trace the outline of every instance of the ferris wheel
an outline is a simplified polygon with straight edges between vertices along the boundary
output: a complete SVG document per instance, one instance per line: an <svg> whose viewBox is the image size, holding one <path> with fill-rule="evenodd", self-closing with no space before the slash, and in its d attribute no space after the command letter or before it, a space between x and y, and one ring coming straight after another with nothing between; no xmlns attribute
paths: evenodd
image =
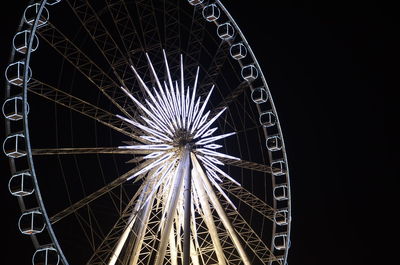
<svg viewBox="0 0 400 265"><path fill-rule="evenodd" d="M290 240L291 207L289 174L285 147L278 117L265 77L250 46L233 18L219 0L63 0L30 1L24 12L18 30L13 39L9 65L6 69L6 98L2 106L7 135L3 143L3 150L9 161L11 172L9 192L17 198L21 211L18 226L21 233L32 239L35 249L31 264L55 265L104 264L111 265L158 264L186 265L225 264L286 264Z"/></svg>

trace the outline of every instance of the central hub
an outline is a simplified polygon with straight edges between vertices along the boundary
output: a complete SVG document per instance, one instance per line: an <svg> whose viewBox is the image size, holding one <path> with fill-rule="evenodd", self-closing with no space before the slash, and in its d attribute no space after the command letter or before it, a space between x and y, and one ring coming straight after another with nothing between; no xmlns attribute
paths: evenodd
<svg viewBox="0 0 400 265"><path fill-rule="evenodd" d="M181 147L186 146L188 143L190 146L193 139L193 135L189 134L191 133L184 129L179 129L175 131L175 132L173 140L174 140L174 146Z"/></svg>

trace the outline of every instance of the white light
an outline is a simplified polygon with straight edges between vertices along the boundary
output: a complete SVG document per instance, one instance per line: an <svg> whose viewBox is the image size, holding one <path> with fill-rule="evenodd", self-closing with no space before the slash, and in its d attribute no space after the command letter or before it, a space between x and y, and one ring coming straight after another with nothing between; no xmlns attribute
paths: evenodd
<svg viewBox="0 0 400 265"><path fill-rule="evenodd" d="M192 129L194 133L194 130L200 127L206 122L208 117L210 113L210 111L207 111L205 115L201 118L198 124L199 125L197 125Z"/></svg>
<svg viewBox="0 0 400 265"><path fill-rule="evenodd" d="M139 136L142 138L148 141L155 143L162 143L163 141L155 137L151 136Z"/></svg>
<svg viewBox="0 0 400 265"><path fill-rule="evenodd" d="M211 125L221 114L222 116L222 113L227 109L226 107L224 108L216 115L209 121L199 129L199 131L195 134L194 139L195 139L203 134Z"/></svg>
<svg viewBox="0 0 400 265"><path fill-rule="evenodd" d="M154 175L158 175L164 168L166 168L165 172L162 174L157 183L153 188L151 192L148 196L144 204L142 205L145 205L148 201L158 189L161 184L165 181L165 177L168 176L171 171L174 167L175 163L176 163L177 159L174 159L173 161L168 164L165 164L158 169L155 173Z"/></svg>
<svg viewBox="0 0 400 265"><path fill-rule="evenodd" d="M163 152L154 152L150 154L143 157L145 159L151 159L156 158L165 153Z"/></svg>
<svg viewBox="0 0 400 265"><path fill-rule="evenodd" d="M233 133L229 133L225 134L212 137L206 138L204 138L196 142L195 145L204 145L209 143L214 142L218 140L222 139L235 134L235 132L231 132Z"/></svg>
<svg viewBox="0 0 400 265"><path fill-rule="evenodd" d="M221 169L214 165L214 164L210 158L212 158L213 157L205 156L203 157L198 155L196 156L211 168L223 176L227 178L236 184L236 185L241 186L240 183L239 183L223 171Z"/></svg>
<svg viewBox="0 0 400 265"><path fill-rule="evenodd" d="M174 148L170 145L164 144L161 144L157 145L139 145L121 146L117 147L120 149L125 149L142 150L168 150L172 148Z"/></svg>
<svg viewBox="0 0 400 265"><path fill-rule="evenodd" d="M115 116L139 128L153 135L154 136L166 141L172 142L172 139L149 128L146 128L148 127L142 125L137 122L128 119L119 115L117 115Z"/></svg>
<svg viewBox="0 0 400 265"><path fill-rule="evenodd" d="M221 153L207 149L202 148L199 148L195 150L199 152L200 152L206 155L214 156L219 157L230 159L236 160L240 160L240 158L235 157L231 156Z"/></svg>
<svg viewBox="0 0 400 265"><path fill-rule="evenodd" d="M219 128L216 127L211 129L210 129L205 132L201 137L202 138L210 136Z"/></svg>
<svg viewBox="0 0 400 265"><path fill-rule="evenodd" d="M204 148L213 149L217 149L222 147L222 145L216 144L208 144L210 145L205 145Z"/></svg>
<svg viewBox="0 0 400 265"><path fill-rule="evenodd" d="M162 157L145 167L134 174L128 178L127 177L127 181L128 181L135 177L147 172L148 171L153 168L162 163L163 163L174 155L174 153L172 152L170 153L168 153Z"/></svg>
<svg viewBox="0 0 400 265"><path fill-rule="evenodd" d="M190 104L188 119L188 123L187 127L189 128L190 125L192 121L193 114L195 101L195 97L197 86L199 72L199 68L198 66L196 74L195 81L194 85L191 99Z"/></svg>
<svg viewBox="0 0 400 265"><path fill-rule="evenodd" d="M215 171L210 168L211 167L205 166L206 170L206 173L213 178L219 181L220 182L222 182L221 178L215 173Z"/></svg>
<svg viewBox="0 0 400 265"><path fill-rule="evenodd" d="M191 134L198 126L201 126L202 122L201 124L200 119L202 116L208 101L213 91L214 87L214 85L213 85L210 90L201 108L198 113L197 117L196 117L191 130ZM208 114L203 117L207 116L208 118ZM199 123L200 121L200 125Z"/></svg>
<svg viewBox="0 0 400 265"><path fill-rule="evenodd" d="M224 163L223 163L214 157L208 156L209 155L205 155L203 156L212 162L212 163L220 165L224 165Z"/></svg>

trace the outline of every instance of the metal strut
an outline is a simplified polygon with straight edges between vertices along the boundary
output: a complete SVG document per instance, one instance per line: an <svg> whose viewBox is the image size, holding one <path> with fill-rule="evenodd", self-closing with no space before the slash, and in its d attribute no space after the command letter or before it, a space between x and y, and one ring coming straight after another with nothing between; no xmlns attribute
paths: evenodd
<svg viewBox="0 0 400 265"><path fill-rule="evenodd" d="M178 201L180 192L181 192L183 179L185 175L186 176L190 174L190 148L188 144L186 144L183 151L176 174L174 182L172 189L173 189L173 195L170 202L168 206L169 211L166 211L169 213L165 222L164 229L159 246L157 252L156 259L154 265L162 265L164 260L165 255L169 236L172 228L174 216L172 213L174 212L177 206ZM190 230L186 232L188 232L190 236ZM189 240L186 244L190 244Z"/></svg>
<svg viewBox="0 0 400 265"><path fill-rule="evenodd" d="M190 231L191 209L191 184L192 180L191 173L191 159L189 158L190 148L188 144L185 147L185 153L187 156L187 161L185 165L187 168L183 171L185 172L184 181L184 219L183 252L183 265L189 265L190 261Z"/></svg>

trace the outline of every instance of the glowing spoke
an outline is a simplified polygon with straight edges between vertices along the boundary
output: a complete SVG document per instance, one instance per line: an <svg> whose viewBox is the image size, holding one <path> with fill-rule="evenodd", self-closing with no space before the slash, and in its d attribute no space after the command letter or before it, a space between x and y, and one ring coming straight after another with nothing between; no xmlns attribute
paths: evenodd
<svg viewBox="0 0 400 265"><path fill-rule="evenodd" d="M174 167L177 160L176 158L175 160L174 160L168 164L166 164L158 169L156 171L153 176L153 177L161 173L164 168L166 168L165 172L162 174L157 183L153 188L153 189L146 200L146 202L151 198L158 189L163 182L164 182L166 177L170 177L171 170L173 169L173 165Z"/></svg>
<svg viewBox="0 0 400 265"><path fill-rule="evenodd" d="M169 130L165 128L162 121L158 118L150 111L143 105L128 91L122 87L121 88L135 103L136 104L148 115L151 119L161 127L163 127L168 133L169 131ZM154 125L152 126L154 126L158 129L159 128Z"/></svg>
<svg viewBox="0 0 400 265"><path fill-rule="evenodd" d="M218 149L222 147L222 145L216 144L208 144L210 145L206 145L203 147L210 149Z"/></svg>
<svg viewBox="0 0 400 265"><path fill-rule="evenodd" d="M201 119L206 106L209 99L213 91L214 87L215 86L212 86L209 93L208 94L197 116L193 124L191 131L191 134L197 128L203 124L200 122L200 118ZM208 114L204 116L207 116L208 118Z"/></svg>
<svg viewBox="0 0 400 265"><path fill-rule="evenodd" d="M222 114L226 109L227 108L223 108L220 112L204 125L199 130L195 135L194 138L195 139L202 135L221 114L222 116Z"/></svg>
<svg viewBox="0 0 400 265"><path fill-rule="evenodd" d="M136 122L132 120L130 120L126 118L119 115L117 115L115 116L123 120L124 120L133 125L161 139L170 142L172 142L172 139L151 129Z"/></svg>
<svg viewBox="0 0 400 265"><path fill-rule="evenodd" d="M192 121L194 106L196 91L197 84L198 80L199 68L198 66L196 74L195 83L194 85L191 99L190 104L188 118L188 123L187 127L189 128L190 125ZM188 92L189 94L189 89Z"/></svg>
<svg viewBox="0 0 400 265"><path fill-rule="evenodd" d="M149 165L140 170L131 176L126 179L128 181L135 177L147 172L148 171L153 168L160 164L165 162L175 154L173 153L168 153L159 159L155 161Z"/></svg>
<svg viewBox="0 0 400 265"><path fill-rule="evenodd" d="M204 162L207 166L212 168L216 173L217 172L223 176L227 178L237 185L240 186L241 186L240 183L239 183L223 171L221 169L214 165L216 163L214 162L213 164L213 158L208 156L200 157L202 156L197 156L198 158Z"/></svg>
<svg viewBox="0 0 400 265"><path fill-rule="evenodd" d="M204 145L209 143L214 142L218 140L222 139L235 134L235 132L231 132L233 133L229 133L217 136L207 138L203 138L203 139L195 143L195 145Z"/></svg>
<svg viewBox="0 0 400 265"><path fill-rule="evenodd" d="M166 68L168 78L169 84L172 89L173 85L173 84L170 72L168 63L166 55L165 50L163 50L163 54Z"/></svg>
<svg viewBox="0 0 400 265"><path fill-rule="evenodd" d="M224 165L224 163L213 157L205 155L204 158L206 158L211 161L211 162L215 164Z"/></svg>
<svg viewBox="0 0 400 265"><path fill-rule="evenodd" d="M139 136L142 138L150 142L155 143L162 143L163 141L159 139L155 138L157 137L149 136Z"/></svg>
<svg viewBox="0 0 400 265"><path fill-rule="evenodd" d="M213 134L218 128L216 126L215 128L209 129L200 137L202 138L207 137Z"/></svg>
<svg viewBox="0 0 400 265"><path fill-rule="evenodd" d="M152 153L143 157L143 159L151 159L156 158L165 153L163 152L155 152L153 153Z"/></svg>
<svg viewBox="0 0 400 265"><path fill-rule="evenodd" d="M236 160L240 160L239 158L231 156L225 154L210 150L202 148L195 149L197 150L197 151L206 155L214 156L218 157L231 159Z"/></svg>

